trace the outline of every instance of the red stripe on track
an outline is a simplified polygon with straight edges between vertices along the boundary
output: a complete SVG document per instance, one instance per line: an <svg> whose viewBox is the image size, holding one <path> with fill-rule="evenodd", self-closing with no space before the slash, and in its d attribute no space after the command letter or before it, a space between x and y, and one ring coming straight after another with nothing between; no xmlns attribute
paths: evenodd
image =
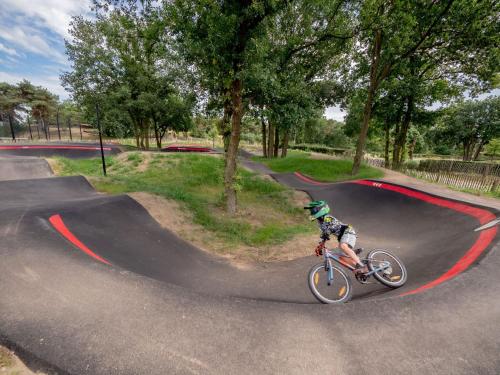
<svg viewBox="0 0 500 375"><path fill-rule="evenodd" d="M451 201L441 198L436 197L420 192L394 185L365 180L359 180L357 181L352 181L352 183L393 191L417 199L442 207L448 208L468 215L476 218L481 225L496 219L495 215L489 211L458 202ZM432 288L456 276L467 269L484 251L494 239L497 233L497 228L494 227L480 232L479 236L475 243L467 251L448 271L436 279L416 289L401 294L401 296L415 294Z"/></svg>
<svg viewBox="0 0 500 375"><path fill-rule="evenodd" d="M57 214L50 217L49 221L58 232L75 246L88 255L99 261L108 265L112 265L110 263L95 253L91 250L84 244L67 228L59 214Z"/></svg>
<svg viewBox="0 0 500 375"><path fill-rule="evenodd" d="M467 269L479 256L493 240L497 233L497 227L491 228L481 232L479 238L460 260L444 274L438 278L416 289L400 294L403 296L419 293L426 290L434 287L456 276Z"/></svg>
<svg viewBox="0 0 500 375"><path fill-rule="evenodd" d="M84 146L65 146L57 145L49 146L27 145L20 145L18 146L0 146L0 150L23 149L65 149L88 150L100 150L100 147ZM107 151L111 151L113 149L109 147L103 147L103 150Z"/></svg>
<svg viewBox="0 0 500 375"><path fill-rule="evenodd" d="M315 185L327 185L331 183L325 183L316 181L308 177L307 177L299 172L294 172L294 175L300 179L308 183Z"/></svg>
<svg viewBox="0 0 500 375"><path fill-rule="evenodd" d="M478 208L461 203L447 200L442 198L435 197L424 193L412 190L399 186L371 181L365 180L351 181L354 183L383 189L392 191L424 201L435 205L451 209L477 218L481 224L485 224L497 218L489 211Z"/></svg>

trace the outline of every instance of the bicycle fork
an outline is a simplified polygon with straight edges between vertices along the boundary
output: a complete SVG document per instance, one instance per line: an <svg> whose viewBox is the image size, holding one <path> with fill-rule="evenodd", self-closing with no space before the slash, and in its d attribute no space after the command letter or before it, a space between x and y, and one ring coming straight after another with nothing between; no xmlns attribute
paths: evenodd
<svg viewBox="0 0 500 375"><path fill-rule="evenodd" d="M331 286L333 282L333 269L331 265L331 259L330 259L327 257L325 257L325 270L327 271L328 279L328 283L327 281L328 286Z"/></svg>

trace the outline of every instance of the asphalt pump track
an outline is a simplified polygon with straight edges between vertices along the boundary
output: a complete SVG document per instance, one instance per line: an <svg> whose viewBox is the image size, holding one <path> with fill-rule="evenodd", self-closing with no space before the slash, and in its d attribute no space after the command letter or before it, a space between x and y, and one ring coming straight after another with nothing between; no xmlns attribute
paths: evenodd
<svg viewBox="0 0 500 375"><path fill-rule="evenodd" d="M427 370L437 373L497 373L500 368L498 355L500 305L494 298L499 279L494 267L500 265L497 252L497 226L474 231L499 216L495 209L456 202L399 186L376 181L358 181L323 185L296 173L272 176L279 182L307 192L312 198L328 200L336 216L354 225L359 235L358 244L366 249L385 248L398 255L408 267L409 279L403 289L391 290L378 284L355 285L353 301L343 306L322 306L315 301L307 287L307 271L319 259L313 256L290 261L235 267L226 260L199 250L158 225L142 206L126 195L108 196L97 193L82 176L0 180L0 255L0 336L5 344L16 349L36 366L60 373L84 374L245 373L312 373L329 370L338 373L387 372L387 361L392 363L391 373L415 373ZM351 353L361 346L368 363L352 362ZM439 363L437 358L455 359L450 363ZM16 160L4 158L2 164Z"/></svg>

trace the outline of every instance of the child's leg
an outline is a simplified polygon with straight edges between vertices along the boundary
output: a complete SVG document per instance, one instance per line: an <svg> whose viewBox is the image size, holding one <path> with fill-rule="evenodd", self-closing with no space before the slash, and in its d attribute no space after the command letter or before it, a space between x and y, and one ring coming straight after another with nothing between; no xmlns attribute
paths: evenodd
<svg viewBox="0 0 500 375"><path fill-rule="evenodd" d="M356 262L356 264L360 264L361 262L360 258L357 256L355 252L351 249L347 243L340 243L339 247L344 253Z"/></svg>

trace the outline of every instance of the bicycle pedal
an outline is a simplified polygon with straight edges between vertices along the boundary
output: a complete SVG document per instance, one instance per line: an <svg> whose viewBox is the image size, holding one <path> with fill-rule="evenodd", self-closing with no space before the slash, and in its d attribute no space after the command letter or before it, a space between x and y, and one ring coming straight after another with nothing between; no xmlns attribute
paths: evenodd
<svg viewBox="0 0 500 375"><path fill-rule="evenodd" d="M368 277L364 274L356 274L355 276L356 280L362 284L372 284L375 282L369 281L368 282L369 276Z"/></svg>

